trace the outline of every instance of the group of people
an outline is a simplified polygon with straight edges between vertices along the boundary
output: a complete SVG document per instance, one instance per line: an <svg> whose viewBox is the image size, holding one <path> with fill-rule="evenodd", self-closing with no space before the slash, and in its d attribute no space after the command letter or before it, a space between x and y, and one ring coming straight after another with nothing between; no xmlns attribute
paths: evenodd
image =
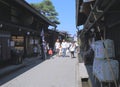
<svg viewBox="0 0 120 87"><path fill-rule="evenodd" d="M64 38L61 42L58 38L55 43L55 46L53 47L55 47L53 51L53 49L49 47L49 43L45 43L47 42L45 41L44 40L42 44L44 55L45 60L47 57L52 57L52 56L54 52L54 50L57 56L61 56L63 57L70 56L68 54L70 51L71 57L72 58L76 57L74 55L74 53L75 51L78 46L78 44L73 41L74 42L65 41L65 40ZM36 57L38 54L38 46L34 46L33 50ZM40 50L40 55L42 55L41 51ZM41 50L40 46L39 47Z"/></svg>
<svg viewBox="0 0 120 87"><path fill-rule="evenodd" d="M64 38L62 42L61 43L59 39L57 39L55 43L55 50L57 54L57 56L61 56L65 57L68 53L69 51L71 54L71 58L74 58L75 57L74 54L75 51L78 46L78 44L73 41L74 42L69 42L65 41L65 40Z"/></svg>

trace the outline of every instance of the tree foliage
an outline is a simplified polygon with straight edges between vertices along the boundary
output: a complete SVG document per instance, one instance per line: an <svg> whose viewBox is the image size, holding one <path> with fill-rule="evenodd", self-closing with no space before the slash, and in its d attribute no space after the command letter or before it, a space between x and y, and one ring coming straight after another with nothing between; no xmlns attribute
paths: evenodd
<svg viewBox="0 0 120 87"><path fill-rule="evenodd" d="M53 22L57 24L60 24L60 22L59 22L57 17L58 15L58 14L55 9L55 8L50 0L43 0L42 2L38 3L31 3L31 7L32 6L42 14L46 17Z"/></svg>

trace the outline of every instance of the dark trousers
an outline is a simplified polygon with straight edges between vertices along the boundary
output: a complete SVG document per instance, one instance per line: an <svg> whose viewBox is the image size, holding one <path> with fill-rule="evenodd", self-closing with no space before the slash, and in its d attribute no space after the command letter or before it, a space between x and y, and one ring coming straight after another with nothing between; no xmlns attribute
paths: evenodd
<svg viewBox="0 0 120 87"><path fill-rule="evenodd" d="M74 51L71 51L71 56L73 59L74 55Z"/></svg>

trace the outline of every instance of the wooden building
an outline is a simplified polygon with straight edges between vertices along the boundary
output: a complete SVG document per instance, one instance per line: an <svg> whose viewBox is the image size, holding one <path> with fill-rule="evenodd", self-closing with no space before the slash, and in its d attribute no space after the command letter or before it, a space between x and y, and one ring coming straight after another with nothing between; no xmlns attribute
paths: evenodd
<svg viewBox="0 0 120 87"><path fill-rule="evenodd" d="M27 3L26 1L22 0L0 0L0 60L6 59L6 60L10 59L10 56L6 56L4 56L9 54L10 55L10 50L7 54L8 49L11 50L11 48L15 48L15 49L23 51L25 57L33 53L33 47L34 45L42 43L40 34L43 29L45 32L47 31L49 26L53 26L54 28L57 26L48 19L41 14ZM6 42L6 46L5 44ZM4 43L4 47L3 45ZM7 41L4 41L5 40Z"/></svg>
<svg viewBox="0 0 120 87"><path fill-rule="evenodd" d="M106 39L110 39L114 41L115 53L115 57L114 59L119 61L119 66L120 64L120 38L119 40L120 34L120 28L119 30L120 26L120 1L118 0L76 0L76 27L78 27L82 25L84 26L82 30L78 33L79 37L80 41L81 39L81 45L82 43L81 47L82 53L84 53L88 50L85 48L88 48L89 42L93 38L95 38L95 41L103 39L103 40Z"/></svg>

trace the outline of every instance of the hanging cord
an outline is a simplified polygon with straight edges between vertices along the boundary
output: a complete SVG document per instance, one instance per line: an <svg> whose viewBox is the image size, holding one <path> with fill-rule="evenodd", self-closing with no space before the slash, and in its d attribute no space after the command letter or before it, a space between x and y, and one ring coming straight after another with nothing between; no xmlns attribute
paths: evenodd
<svg viewBox="0 0 120 87"><path fill-rule="evenodd" d="M108 52L105 46L103 37L101 35L101 39L103 43L104 51L106 55L105 55L107 59L109 66L110 72L111 70L113 81L114 79L115 87L117 87L117 81L115 79L115 74L113 70L112 66L110 62L110 60L108 56ZM97 20L97 16L96 18L94 11L93 13L93 17L94 15L95 20ZM98 31L100 34L100 28L101 27L97 26ZM91 4L90 5L90 6L93 11L93 8Z"/></svg>

